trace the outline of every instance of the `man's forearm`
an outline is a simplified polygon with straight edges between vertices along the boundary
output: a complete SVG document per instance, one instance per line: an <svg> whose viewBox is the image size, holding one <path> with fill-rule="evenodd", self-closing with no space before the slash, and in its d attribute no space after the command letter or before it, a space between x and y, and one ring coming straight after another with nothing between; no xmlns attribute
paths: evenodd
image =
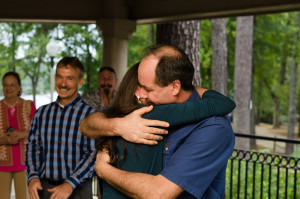
<svg viewBox="0 0 300 199"><path fill-rule="evenodd" d="M116 168L106 163L96 164L95 169L100 178L104 179L108 183L121 192L128 196L132 198L141 198L146 199L159 198L170 199L175 198L181 194L184 190L177 185L160 175L156 176L151 175L143 173L137 173L124 171Z"/></svg>
<svg viewBox="0 0 300 199"><path fill-rule="evenodd" d="M152 180L155 176L147 175L148 174L134 173L128 172L121 170L118 169L108 164L104 164L100 167L95 167L97 173L98 175L98 171L106 171L102 173L101 172L100 178L104 179L105 181L111 185L116 189L128 196L132 198L155 198L155 197L148 195L144 194L148 191L144 190L148 187L147 183L151 182Z"/></svg>
<svg viewBox="0 0 300 199"><path fill-rule="evenodd" d="M29 134L29 131L16 131L16 133L21 141L21 139L27 139Z"/></svg>
<svg viewBox="0 0 300 199"><path fill-rule="evenodd" d="M157 140L162 140L162 135L167 134L166 130L158 127L162 127L166 128L170 125L166 122L162 121L144 119L140 116L152 110L153 106L149 106L136 110L128 115L124 117L120 118L107 118L104 114L99 112L90 114L88 117L81 121L79 129L80 132L91 138L98 138L104 136L121 136L126 140L131 142L143 144L153 145L157 144Z"/></svg>
<svg viewBox="0 0 300 199"><path fill-rule="evenodd" d="M92 113L87 117L83 120L81 122L79 127L79 131L85 135L91 138L98 138L104 136L116 136L118 135L115 130L114 127L116 126L115 123L118 118L107 118L103 113L97 112L96 113Z"/></svg>

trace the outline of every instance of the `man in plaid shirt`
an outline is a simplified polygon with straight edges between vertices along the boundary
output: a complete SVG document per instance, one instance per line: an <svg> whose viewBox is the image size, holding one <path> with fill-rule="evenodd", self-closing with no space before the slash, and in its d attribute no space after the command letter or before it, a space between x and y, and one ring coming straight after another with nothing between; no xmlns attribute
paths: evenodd
<svg viewBox="0 0 300 199"><path fill-rule="evenodd" d="M78 89L82 84L84 80L83 76L84 68L81 62L75 57L64 57L57 65L55 80L55 85L58 96L56 101L41 107L37 110L32 121L26 149L26 163L29 187L29 192L31 199L46 198L92 198L92 191L91 180L94 175L95 152L95 141L80 133L78 129L80 122L90 113L95 112L95 109L83 101L78 93Z"/></svg>

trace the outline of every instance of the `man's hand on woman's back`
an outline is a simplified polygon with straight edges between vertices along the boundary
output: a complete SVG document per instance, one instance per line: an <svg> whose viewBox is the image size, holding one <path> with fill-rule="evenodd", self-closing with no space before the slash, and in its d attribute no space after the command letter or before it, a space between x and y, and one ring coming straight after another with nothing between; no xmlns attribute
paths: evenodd
<svg viewBox="0 0 300 199"><path fill-rule="evenodd" d="M158 140L162 140L162 135L168 134L167 130L159 128L157 127L167 127L170 125L166 122L157 120L151 120L142 118L142 115L149 112L153 109L153 106L149 106L138 109L123 118L114 118L116 119L115 124L116 129L116 133L121 136L126 140L131 142L150 145L156 145Z"/></svg>
<svg viewBox="0 0 300 199"><path fill-rule="evenodd" d="M120 118L108 118L102 113L98 112L90 114L88 117L81 121L79 129L80 132L92 138L98 138L106 136L121 136L126 140L135 143L151 145L157 144L157 141L162 139L162 135L168 134L167 130L158 127L167 127L170 125L166 122L157 120L151 120L142 118L142 115L149 112L153 109L153 106L147 106L139 109L124 117Z"/></svg>

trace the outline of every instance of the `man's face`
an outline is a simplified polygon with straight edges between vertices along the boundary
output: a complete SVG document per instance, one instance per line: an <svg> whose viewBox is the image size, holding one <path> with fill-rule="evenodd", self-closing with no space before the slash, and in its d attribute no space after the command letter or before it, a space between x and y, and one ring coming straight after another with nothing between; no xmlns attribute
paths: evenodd
<svg viewBox="0 0 300 199"><path fill-rule="evenodd" d="M117 82L115 74L113 72L106 70L105 70L100 73L99 74L98 79L98 83L101 91L102 91L107 95L111 94L115 88L117 84Z"/></svg>
<svg viewBox="0 0 300 199"><path fill-rule="evenodd" d="M56 91L57 91L60 98L59 99L59 103L63 105L65 105L71 102L78 94L78 89L82 84L84 80L84 78L80 76L80 70L76 68L77 69L75 69L68 65L67 67L59 67L56 69L55 82Z"/></svg>
<svg viewBox="0 0 300 199"><path fill-rule="evenodd" d="M172 93L172 88L171 84L167 86L163 87L161 87L154 82L155 80L155 70L159 60L155 56L151 55L146 57L141 61L138 71L138 75L139 85L140 83L139 96L142 98L144 98L149 102L147 103L157 105L162 104L175 103Z"/></svg>

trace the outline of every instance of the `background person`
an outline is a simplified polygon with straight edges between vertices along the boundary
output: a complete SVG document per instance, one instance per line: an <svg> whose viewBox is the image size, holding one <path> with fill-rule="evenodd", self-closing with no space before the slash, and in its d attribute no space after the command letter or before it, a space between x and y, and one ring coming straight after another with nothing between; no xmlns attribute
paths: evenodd
<svg viewBox="0 0 300 199"><path fill-rule="evenodd" d="M82 99L90 105L94 107L99 111L105 111L109 106L112 102L116 93L115 88L117 84L117 81L116 74L113 68L109 67L102 67L99 69L98 76L98 81L99 89L94 91L89 92L83 95Z"/></svg>
<svg viewBox="0 0 300 199"><path fill-rule="evenodd" d="M28 198L28 193L25 166L25 151L26 141L28 136L30 124L32 118L36 109L34 103L31 101L20 98L22 92L20 76L15 72L8 72L2 77L2 82L4 98L0 102L0 174L0 191L2 199L10 199L12 180L14 181L16 199L21 199Z"/></svg>
<svg viewBox="0 0 300 199"><path fill-rule="evenodd" d="M115 88L117 84L117 80L115 71L112 67L106 66L105 67L101 67L98 72L98 76L97 80L99 88L97 90L93 91L83 94L82 99L90 105L97 109L97 111L104 112L108 109L112 102L116 94L116 92ZM98 179L98 185L99 183L98 190L99 195L102 191L100 187L101 181L101 179Z"/></svg>
<svg viewBox="0 0 300 199"><path fill-rule="evenodd" d="M83 75L85 69L77 57L65 57L58 62L55 77L55 86L58 96L56 101L41 107L37 110L31 124L26 151L26 165L28 177L29 188L29 192L31 199L46 198L56 199L57 198L63 199L67 198L76 199L92 199L92 179L94 175L95 151L95 141L80 133L78 129L80 121L86 117L90 113L95 111L94 108L83 101L78 93L78 89L82 84L84 80Z"/></svg>

